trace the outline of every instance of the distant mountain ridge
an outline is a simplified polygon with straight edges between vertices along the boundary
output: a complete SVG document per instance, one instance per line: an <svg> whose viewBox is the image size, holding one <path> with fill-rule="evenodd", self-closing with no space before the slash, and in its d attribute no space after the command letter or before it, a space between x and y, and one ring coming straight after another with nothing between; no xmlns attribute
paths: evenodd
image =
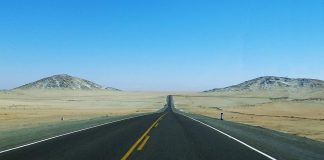
<svg viewBox="0 0 324 160"><path fill-rule="evenodd" d="M15 88L16 89L62 89L81 90L89 90L104 89L117 91L119 89L117 89L110 87L105 88L102 86L91 81L72 76L65 74L58 74L60 75L56 75L49 77L44 78L31 83L26 84L22 86Z"/></svg>
<svg viewBox="0 0 324 160"><path fill-rule="evenodd" d="M205 91L203 92L211 92L232 91L246 91L265 90L286 89L286 90L293 89L308 89L323 88L324 90L324 81L315 79L297 78L278 77L272 76L263 76L265 77L261 77L246 81L242 83L235 85L223 88L217 88Z"/></svg>

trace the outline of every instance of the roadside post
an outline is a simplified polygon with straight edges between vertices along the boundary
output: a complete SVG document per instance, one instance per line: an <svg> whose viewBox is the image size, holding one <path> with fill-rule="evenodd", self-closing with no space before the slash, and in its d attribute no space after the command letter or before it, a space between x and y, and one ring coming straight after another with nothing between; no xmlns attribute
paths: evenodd
<svg viewBox="0 0 324 160"><path fill-rule="evenodd" d="M223 113L221 113L221 117L220 120L223 120Z"/></svg>

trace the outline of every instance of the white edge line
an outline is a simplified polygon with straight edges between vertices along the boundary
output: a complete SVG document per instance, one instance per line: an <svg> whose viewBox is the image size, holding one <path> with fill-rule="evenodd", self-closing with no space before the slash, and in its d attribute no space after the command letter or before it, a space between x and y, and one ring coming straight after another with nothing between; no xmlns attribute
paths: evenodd
<svg viewBox="0 0 324 160"><path fill-rule="evenodd" d="M105 125L110 124L117 122L120 122L121 121L130 119L146 115L154 114L152 113L149 114L139 115L131 117L121 119L109 122L108 122L101 124L93 126L78 130L66 133L52 137L40 140L30 143L23 145L8 149L1 151L0 150L0 154L14 150L25 147L30 146L34 144L40 143L46 141L60 137L68 135L79 132L87 130L98 127Z"/></svg>
<svg viewBox="0 0 324 160"><path fill-rule="evenodd" d="M253 147L238 139L228 134L213 127L207 124L196 119L183 114L180 115L182 115L193 120L202 124L222 134L230 138L231 139L232 139L251 149L259 153L268 158L272 160L278 160L273 157Z"/></svg>

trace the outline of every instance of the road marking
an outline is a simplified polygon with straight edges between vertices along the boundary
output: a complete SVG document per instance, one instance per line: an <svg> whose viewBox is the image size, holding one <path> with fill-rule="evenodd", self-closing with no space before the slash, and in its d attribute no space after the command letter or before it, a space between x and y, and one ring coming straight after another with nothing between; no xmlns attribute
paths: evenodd
<svg viewBox="0 0 324 160"><path fill-rule="evenodd" d="M146 135L144 140L142 142L137 149L139 151L141 151L147 142L150 137L151 136Z"/></svg>
<svg viewBox="0 0 324 160"><path fill-rule="evenodd" d="M145 137L156 124L157 123L166 115L166 113L162 115L155 121L154 122L144 133L131 147L125 154L121 159L122 160L127 160L127 159L138 145Z"/></svg>
<svg viewBox="0 0 324 160"><path fill-rule="evenodd" d="M125 118L109 122L97 125L90 127L89 127L82 129L66 133L59 135L44 139L30 143L23 145L8 149L1 151L0 150L0 154L14 150L25 147L29 146L43 142L57 138L68 135L79 132L87 130L98 127L110 124L117 122L134 118L147 115L151 115L149 114L144 114L146 115L141 115ZM151 114L153 114L152 112Z"/></svg>
<svg viewBox="0 0 324 160"><path fill-rule="evenodd" d="M272 160L278 160L273 157L253 147L238 139L228 134L213 127L207 124L196 119L183 114L180 115L182 115L197 122L202 124L222 134L228 137L229 138L234 140L251 149L264 156Z"/></svg>
<svg viewBox="0 0 324 160"><path fill-rule="evenodd" d="M156 125L154 127L156 128L159 124L160 123L156 123Z"/></svg>

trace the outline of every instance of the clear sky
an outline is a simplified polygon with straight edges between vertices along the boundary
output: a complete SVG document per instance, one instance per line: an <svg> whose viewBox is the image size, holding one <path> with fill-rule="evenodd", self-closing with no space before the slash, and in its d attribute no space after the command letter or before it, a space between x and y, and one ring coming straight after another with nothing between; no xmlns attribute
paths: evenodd
<svg viewBox="0 0 324 160"><path fill-rule="evenodd" d="M87 0L0 0L0 89L9 89L47 76L64 73L90 80L102 85L115 87L125 90L160 91L198 91L240 83L245 80L267 75L324 79L324 0L191 0Z"/></svg>

